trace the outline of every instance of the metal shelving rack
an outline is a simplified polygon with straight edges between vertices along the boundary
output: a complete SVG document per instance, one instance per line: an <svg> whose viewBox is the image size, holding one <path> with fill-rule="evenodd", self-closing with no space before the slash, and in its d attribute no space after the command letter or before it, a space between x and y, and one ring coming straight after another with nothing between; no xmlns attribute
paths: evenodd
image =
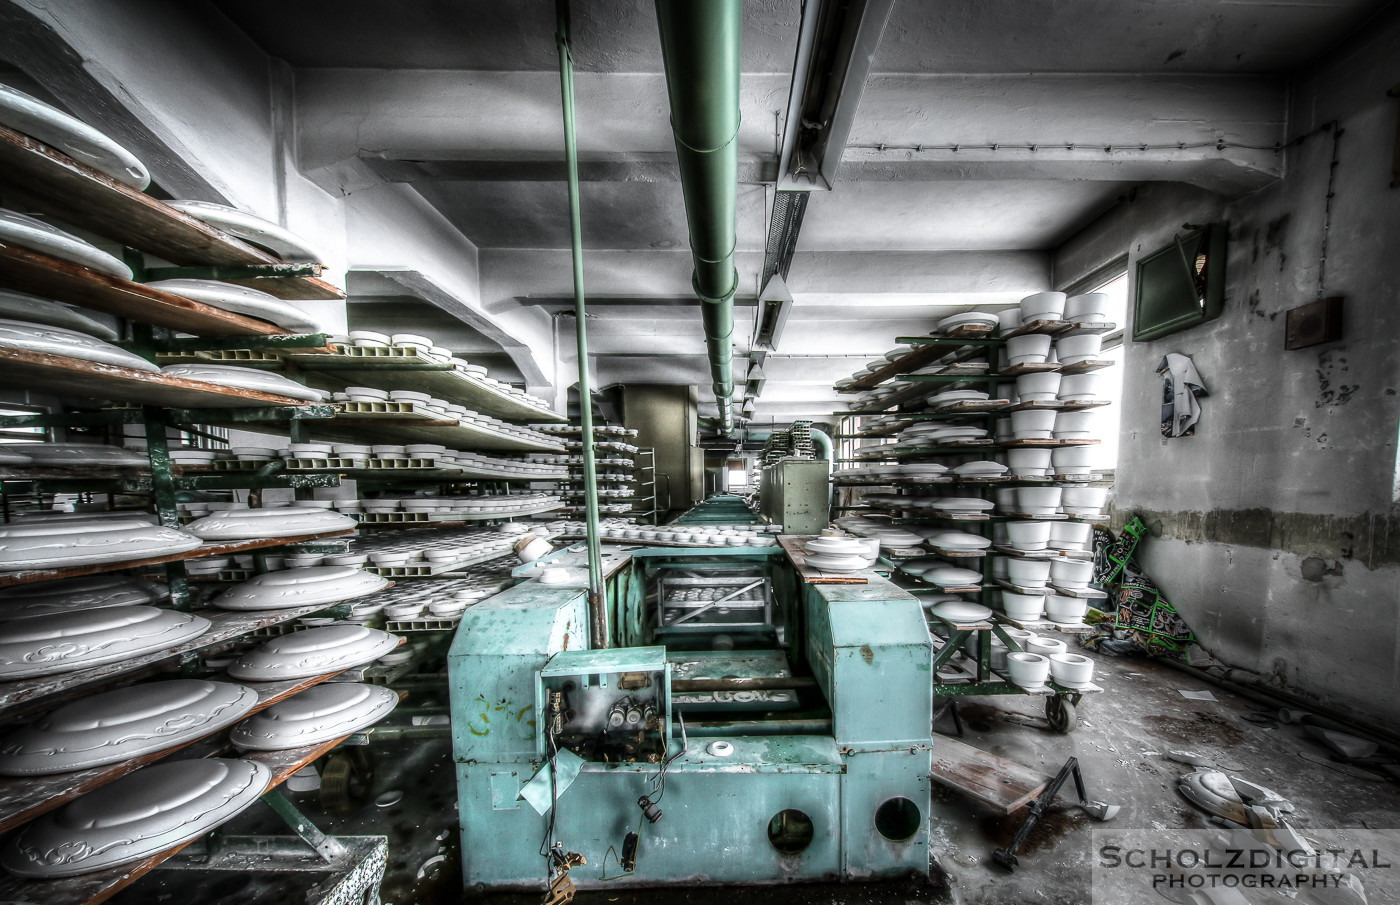
<svg viewBox="0 0 1400 905"><path fill-rule="evenodd" d="M988 439L954 442L936 447L884 451L838 460L838 464L900 464L955 456L991 459L1004 450L1019 448L1057 448L1095 444L1098 440L995 440L997 418L1004 413L1032 409L1079 411L1099 405L1046 402L1015 404L997 398L997 385L1026 373L1054 371L1064 374L1087 373L1110 365L1107 361L1091 361L1069 366L1042 363L997 369L996 352L1013 336L1037 333L1053 336L1110 332L1114 325L1041 320L1002 334L998 328L962 327L944 336L900 336L896 341L913 347L908 353L857 379L836 387L840 393L863 393L893 380L899 384L869 405L834 414L843 426L836 439L845 441L892 437L918 421L982 422ZM1012 651L1021 649L1004 628L1052 630L1073 635L1092 630L1087 627L1068 627L1045 621L1029 623L1009 619L994 602L997 589L1023 590L1006 581L989 578L985 564L992 554L1017 556L1029 555L999 544L986 550L968 551L931 547L917 556L937 555L952 565L967 567L975 558L983 580L965 587L931 586L952 594L973 595L994 613L992 621L962 624L940 619L946 633L933 662L935 696L1029 694L991 669L992 638L996 637ZM1025 513L929 515L895 502L876 507L852 504L851 495L883 487L911 497L920 490L953 488L986 499L994 488L1025 486L1073 486L1102 483L1101 474L1076 474L1041 480L935 476L833 477L839 494L847 494L837 509L847 512L876 512L898 525L938 524L991 538L994 523L1010 520L1043 518ZM1047 717L1057 732L1073 731L1076 707L1084 694L1101 691L1100 687L1070 688L1051 682L1045 688ZM927 397L939 389L985 387L989 400L955 403L933 411L923 409ZM978 650L969 667L953 659L972 640ZM1102 598L1103 592L1053 589L1068 596ZM885 557L880 562L895 572L902 558ZM872 428L861 424L866 418L878 421ZM909 579L923 585L920 576Z"/></svg>

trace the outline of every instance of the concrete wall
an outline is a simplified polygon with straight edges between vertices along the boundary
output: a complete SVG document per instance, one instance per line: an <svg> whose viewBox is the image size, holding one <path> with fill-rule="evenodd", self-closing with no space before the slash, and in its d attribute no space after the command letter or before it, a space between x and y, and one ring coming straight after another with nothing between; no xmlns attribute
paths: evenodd
<svg viewBox="0 0 1400 905"><path fill-rule="evenodd" d="M1193 626L1204 645L1225 661L1266 675L1279 686L1362 715L1394 721L1400 716L1400 529L1395 502L1400 312L1400 188L1391 188L1391 158L1400 103L1385 94L1398 77L1393 49L1400 44L1400 9L1389 14L1293 83L1290 135L1306 136L1286 152L1281 182L1234 202L1183 185L1142 188L1056 252L1055 285L1065 287L1126 252L1130 263L1164 245L1185 222L1229 220L1227 308L1219 320L1157 341L1127 344L1116 507L1120 514L1140 512L1159 535L1145 541L1143 564ZM1171 350L1191 356L1210 391L1195 438L1164 440L1159 436L1160 379L1154 372L1163 355ZM1323 295L1346 297L1343 340L1298 351L1283 351L1285 311Z"/></svg>

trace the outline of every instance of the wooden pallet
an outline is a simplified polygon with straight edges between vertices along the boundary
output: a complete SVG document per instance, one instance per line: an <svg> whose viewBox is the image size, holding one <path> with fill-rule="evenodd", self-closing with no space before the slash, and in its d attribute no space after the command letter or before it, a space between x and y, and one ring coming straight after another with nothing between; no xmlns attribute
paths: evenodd
<svg viewBox="0 0 1400 905"><path fill-rule="evenodd" d="M801 578L809 584L869 584L868 573L864 571L848 573L826 572L806 565L807 553L803 544L815 536L779 535L778 541Z"/></svg>

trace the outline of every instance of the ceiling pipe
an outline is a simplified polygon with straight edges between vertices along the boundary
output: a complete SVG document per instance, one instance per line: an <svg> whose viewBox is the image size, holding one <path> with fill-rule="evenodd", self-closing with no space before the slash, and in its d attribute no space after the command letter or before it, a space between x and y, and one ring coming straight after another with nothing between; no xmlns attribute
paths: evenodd
<svg viewBox="0 0 1400 905"><path fill-rule="evenodd" d="M733 431L733 298L739 282L735 265L738 158L740 51L742 28L742 0L711 0L702 4L688 0L656 0L656 5L671 114L694 263L693 288L702 301L703 326L722 434Z"/></svg>

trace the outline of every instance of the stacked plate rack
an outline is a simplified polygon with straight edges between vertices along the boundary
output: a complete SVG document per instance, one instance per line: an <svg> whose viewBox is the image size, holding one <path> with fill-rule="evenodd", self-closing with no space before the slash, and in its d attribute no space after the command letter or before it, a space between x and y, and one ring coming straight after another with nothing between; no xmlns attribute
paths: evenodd
<svg viewBox="0 0 1400 905"><path fill-rule="evenodd" d="M655 486L651 452L633 444L638 431L617 425L594 425L595 467L598 491L598 511L601 516L627 517L655 523ZM563 455L531 455L530 460L540 464L561 465L568 469L568 479L560 488L565 503L564 514L574 516L584 515L585 488L581 425L536 425L531 426L545 434L560 438L566 447Z"/></svg>
<svg viewBox="0 0 1400 905"><path fill-rule="evenodd" d="M1086 609L1107 594L1091 586L1094 523L1101 520L1111 481L1093 461L1098 440L1087 435L1083 418L1063 417L1108 405L1087 379L1065 383L1066 376L1088 375L1113 363L1097 357L1066 356L1072 364L1033 355L1011 364L1006 343L1017 336L1042 337L1041 347L1078 335L1098 338L1116 327L1100 318L1076 321L1057 316L1025 316L1016 310L953 324L928 336L898 337L901 346L835 387L840 392L858 395L848 411L836 413L843 426L839 438L856 446L832 475L838 490L838 525L853 534L883 537L882 560L927 608L958 601L980 603L992 617L964 625L930 616L931 628L945 646L967 647L966 655L941 650L936 694L1027 693L1005 679L1004 651L993 668L993 650L1022 650L1026 633L1087 634ZM1067 687L1051 681L1042 689L1053 728L1068 732L1074 726L1074 703L1098 686ZM1019 381L1028 375L1056 375Z"/></svg>

